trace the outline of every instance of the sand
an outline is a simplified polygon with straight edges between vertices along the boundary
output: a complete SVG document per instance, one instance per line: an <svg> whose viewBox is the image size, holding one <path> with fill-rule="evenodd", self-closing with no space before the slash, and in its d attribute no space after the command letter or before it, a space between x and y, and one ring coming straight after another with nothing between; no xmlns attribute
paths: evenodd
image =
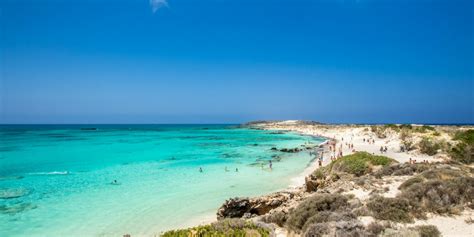
<svg viewBox="0 0 474 237"><path fill-rule="evenodd" d="M409 162L411 158L417 162L422 162L425 160L429 162L437 162L447 159L445 154L431 156L424 154L420 154L418 151L402 152L400 150L401 141L397 134L390 134L384 139L375 137L370 131L370 126L364 126L332 125L325 126L303 125L294 120L281 122L267 123L262 128L272 130L281 130L297 132L301 134L321 137L325 137L335 142L337 150L342 145L342 151L344 156L358 151L362 151L378 155L383 155L391 158L401 163ZM474 219L474 210L468 210L457 216L445 216L433 215L429 216L427 220L416 220L415 223L406 226L427 225L436 225L443 236L474 236L474 229L473 225L466 222L468 218ZM298 177L294 179L292 187L302 187L304 184L304 178L318 168L317 163L315 159L306 170ZM385 185L389 190L381 195L386 197L395 197L399 192L398 188L401 183L409 177L399 177L398 180ZM355 189L348 192L363 200L369 198L369 190ZM323 166L330 164L333 153L328 151L327 146L323 155ZM388 147L388 151L383 153L380 152L380 146ZM368 144L364 139L376 140L373 144ZM373 218L369 217L363 221L368 223L373 221ZM285 232L280 230L277 236L284 236ZM352 144L354 148L352 151L346 144Z"/></svg>

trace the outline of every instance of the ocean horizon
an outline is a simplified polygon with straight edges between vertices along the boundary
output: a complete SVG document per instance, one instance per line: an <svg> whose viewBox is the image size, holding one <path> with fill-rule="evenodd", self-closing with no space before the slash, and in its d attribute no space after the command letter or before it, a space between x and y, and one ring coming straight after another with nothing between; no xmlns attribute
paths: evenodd
<svg viewBox="0 0 474 237"><path fill-rule="evenodd" d="M57 125L0 125L0 218L0 236L81 236L119 236L125 234L136 236L157 234L166 230L194 225L206 220L213 220L218 207L227 199L238 196L256 196L285 189L291 185L292 178L298 177L308 166L313 159L308 152L290 153L275 151L270 148L291 148L320 143L325 139L296 134L243 128L233 125L212 124L148 125L103 124ZM269 169L269 161L273 162L273 168Z"/></svg>

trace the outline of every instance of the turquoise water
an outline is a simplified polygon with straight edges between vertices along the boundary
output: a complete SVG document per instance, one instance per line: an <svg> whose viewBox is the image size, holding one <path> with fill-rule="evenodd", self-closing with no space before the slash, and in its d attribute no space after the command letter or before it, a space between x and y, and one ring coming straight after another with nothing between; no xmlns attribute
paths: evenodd
<svg viewBox="0 0 474 237"><path fill-rule="evenodd" d="M283 148L297 147L307 142L317 144L323 140L289 133L281 134L269 131L244 129L220 125L107 125L93 126L99 130L82 130L83 126L76 125L62 126L5 126L0 126L0 236L120 236L127 233L137 236L151 236L165 230L192 225L199 221L214 218L217 208L228 198L238 196L255 196L283 189L289 186L292 178L301 173L312 159L308 153L288 154L270 150L272 147ZM268 160L273 160L273 171L268 168Z"/></svg>

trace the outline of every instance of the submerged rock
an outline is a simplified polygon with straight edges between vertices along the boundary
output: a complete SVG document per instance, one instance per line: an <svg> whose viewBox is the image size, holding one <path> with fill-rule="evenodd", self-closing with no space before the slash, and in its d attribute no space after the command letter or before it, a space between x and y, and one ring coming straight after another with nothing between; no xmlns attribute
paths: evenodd
<svg viewBox="0 0 474 237"><path fill-rule="evenodd" d="M282 148L284 149L280 149L280 152L294 153L299 152L302 150L298 148Z"/></svg>
<svg viewBox="0 0 474 237"><path fill-rule="evenodd" d="M22 179L25 177L23 176L1 176L0 179L0 181L13 180L17 180Z"/></svg>
<svg viewBox="0 0 474 237"><path fill-rule="evenodd" d="M31 192L27 189L23 188L14 188L10 189L1 189L0 192L0 199L9 199L18 198L29 194Z"/></svg>
<svg viewBox="0 0 474 237"><path fill-rule="evenodd" d="M218 210L217 215L217 219L231 218L252 217L258 215L263 215L267 213L271 210L278 207L287 201L293 198L294 194L287 192L280 192L272 194L266 196L253 198L235 198L227 200Z"/></svg>
<svg viewBox="0 0 474 237"><path fill-rule="evenodd" d="M0 205L0 214L6 214L13 215L19 213L37 208L37 206L33 204L29 203L19 203L21 204L8 205L10 206L4 205Z"/></svg>

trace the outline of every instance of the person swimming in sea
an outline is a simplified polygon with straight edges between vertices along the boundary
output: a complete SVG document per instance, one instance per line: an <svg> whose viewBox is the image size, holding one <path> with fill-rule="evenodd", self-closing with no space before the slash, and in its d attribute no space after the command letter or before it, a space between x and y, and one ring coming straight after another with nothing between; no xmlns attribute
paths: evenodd
<svg viewBox="0 0 474 237"><path fill-rule="evenodd" d="M118 180L114 180L110 183L113 185L118 185L120 184L116 181Z"/></svg>
<svg viewBox="0 0 474 237"><path fill-rule="evenodd" d="M237 167L235 170L235 172L238 172L239 171Z"/></svg>
<svg viewBox="0 0 474 237"><path fill-rule="evenodd" d="M203 170L201 166L199 169L199 173L200 171L202 174Z"/></svg>

